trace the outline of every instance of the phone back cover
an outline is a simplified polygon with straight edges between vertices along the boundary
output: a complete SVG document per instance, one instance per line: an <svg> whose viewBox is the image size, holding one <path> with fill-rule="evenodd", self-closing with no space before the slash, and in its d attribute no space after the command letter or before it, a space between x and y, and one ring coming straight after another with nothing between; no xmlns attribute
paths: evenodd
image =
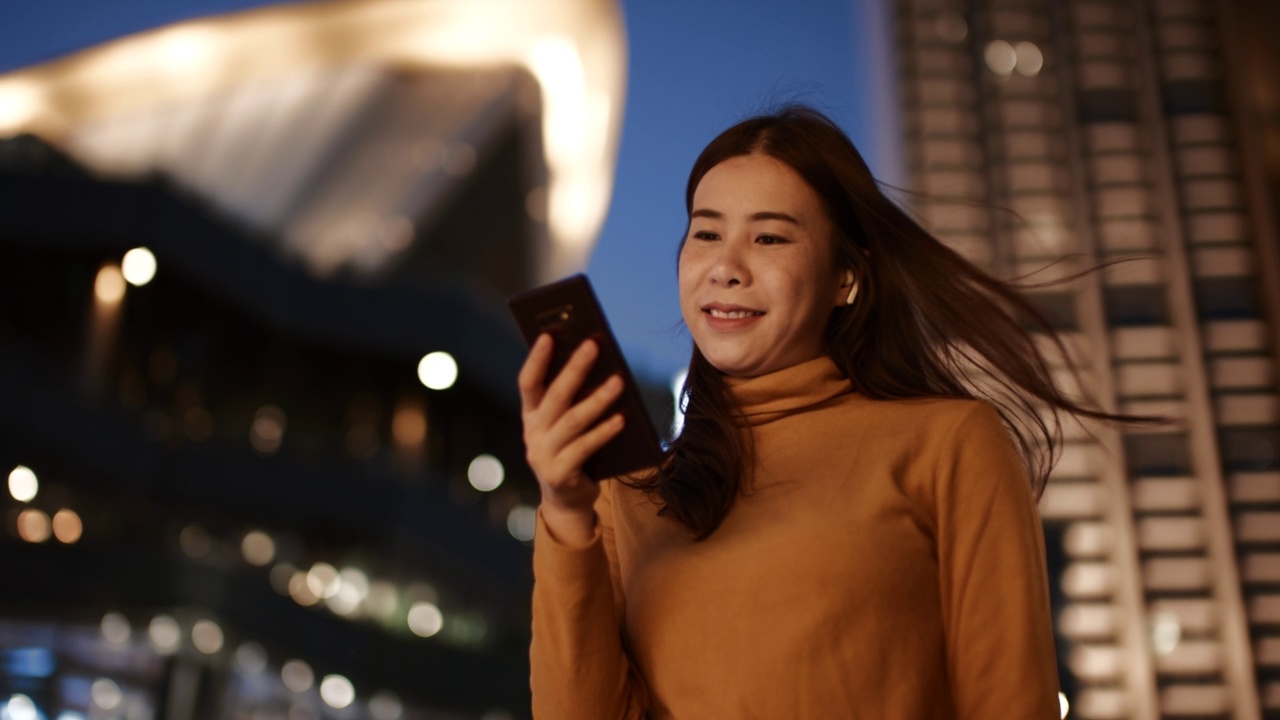
<svg viewBox="0 0 1280 720"><path fill-rule="evenodd" d="M550 332L556 345L546 381L547 385L558 374L574 350L586 339L595 339L600 349L600 354L575 398L575 402L586 396L613 374L621 374L626 384L619 398L601 415L602 419L620 411L626 420L625 429L584 463L584 471L592 478L598 480L627 474L657 466L662 460L660 441L639 393L638 388L587 278L583 275L574 275L566 279L519 294L511 299L509 305L529 345L543 332Z"/></svg>

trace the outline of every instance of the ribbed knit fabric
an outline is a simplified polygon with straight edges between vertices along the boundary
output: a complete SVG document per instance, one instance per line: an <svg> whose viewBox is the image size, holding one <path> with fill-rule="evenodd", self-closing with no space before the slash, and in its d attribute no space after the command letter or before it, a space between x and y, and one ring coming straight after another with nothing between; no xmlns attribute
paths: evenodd
<svg viewBox="0 0 1280 720"><path fill-rule="evenodd" d="M774 373L730 383L750 422L756 456L754 481L711 537L698 542L678 523L658 516L655 501L615 480L603 483L595 536L582 547L559 542L539 519L534 554L532 681L534 717L540 720L650 718L657 720L865 718L871 720L1052 720L1058 718L1057 677L1041 527L1030 486L998 412L978 401L951 399L873 401L853 392L830 359L822 358Z"/></svg>

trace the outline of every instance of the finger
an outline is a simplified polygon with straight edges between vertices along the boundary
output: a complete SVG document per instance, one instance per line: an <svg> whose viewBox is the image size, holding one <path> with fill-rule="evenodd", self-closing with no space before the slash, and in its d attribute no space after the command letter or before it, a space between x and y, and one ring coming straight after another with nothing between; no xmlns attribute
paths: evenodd
<svg viewBox="0 0 1280 720"><path fill-rule="evenodd" d="M547 433L547 442L554 447L568 444L597 422L622 392L624 384L623 378L614 374L585 398L571 407L553 422Z"/></svg>
<svg viewBox="0 0 1280 720"><path fill-rule="evenodd" d="M580 467L566 464L559 458L565 447L571 444L594 424L623 390L623 379L615 374L587 397L559 416L549 416L545 410L525 418L527 459L537 474L546 478L573 475L580 472Z"/></svg>
<svg viewBox="0 0 1280 720"><path fill-rule="evenodd" d="M604 420L566 446L560 453L558 459L566 467L581 468L591 456L602 448L619 434L625 426L625 418L621 413L617 413Z"/></svg>
<svg viewBox="0 0 1280 720"><path fill-rule="evenodd" d="M542 399L549 407L551 412L556 415L563 413L581 387L586 377L599 354L599 348L595 341L589 339L582 342L570 357L564 367L547 387Z"/></svg>
<svg viewBox="0 0 1280 720"><path fill-rule="evenodd" d="M519 388L523 411L531 411L539 405L545 392L545 378L549 364L554 343L549 334L543 333L537 337L518 375L517 382Z"/></svg>

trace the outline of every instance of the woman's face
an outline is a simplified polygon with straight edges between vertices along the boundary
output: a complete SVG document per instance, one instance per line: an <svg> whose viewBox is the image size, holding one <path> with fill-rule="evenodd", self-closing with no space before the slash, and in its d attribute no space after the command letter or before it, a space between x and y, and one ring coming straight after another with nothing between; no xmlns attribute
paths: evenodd
<svg viewBox="0 0 1280 720"><path fill-rule="evenodd" d="M823 331L835 306L842 304L848 290L840 287L842 272L832 265L834 230L817 194L790 166L763 153L730 158L707 171L695 189L688 232L679 257L678 272L682 316L697 346L712 366L731 376L751 377L783 369L823 355Z"/></svg>

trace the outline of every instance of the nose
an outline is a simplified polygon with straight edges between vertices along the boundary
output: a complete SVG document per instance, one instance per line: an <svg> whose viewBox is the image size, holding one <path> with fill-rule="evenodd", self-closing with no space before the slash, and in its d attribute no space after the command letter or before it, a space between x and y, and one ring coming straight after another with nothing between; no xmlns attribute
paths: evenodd
<svg viewBox="0 0 1280 720"><path fill-rule="evenodd" d="M717 244L716 255L711 269L710 278L712 284L721 285L725 287L736 287L750 282L750 274L746 254L747 244L735 239L727 239Z"/></svg>

